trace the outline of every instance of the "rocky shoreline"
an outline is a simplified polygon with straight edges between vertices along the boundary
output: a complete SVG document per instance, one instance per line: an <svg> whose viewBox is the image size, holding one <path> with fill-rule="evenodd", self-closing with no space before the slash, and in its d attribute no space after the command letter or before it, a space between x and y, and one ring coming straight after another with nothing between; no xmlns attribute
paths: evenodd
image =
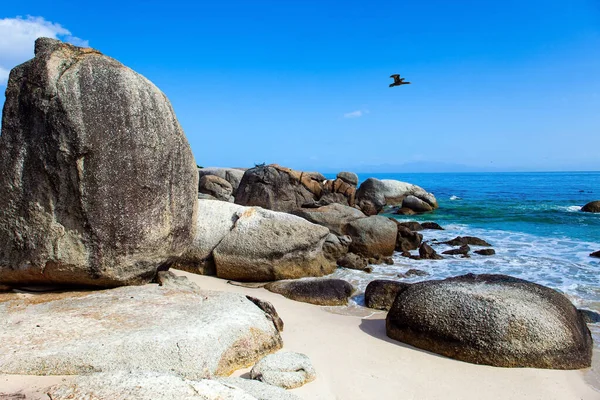
<svg viewBox="0 0 600 400"><path fill-rule="evenodd" d="M370 178L359 184L358 175L346 171L329 180L317 172L298 171L275 164L248 168L198 168L184 134L165 95L147 79L97 51L42 38L36 41L35 58L13 69L7 87L0 144L0 229L0 373L27 375L77 375L77 379L45 389L50 399L111 398L295 399L297 395L286 391L313 381L319 373L304 354L281 353L284 322L271 302L251 296L206 290L170 269L232 281L239 287L260 287L291 300L325 306L345 305L357 289L344 280L325 277L341 267L369 273L372 264L392 264L395 251L416 263L433 263L446 257L494 257L493 245L478 237L460 236L445 242L423 241L422 230L443 230L437 223L400 222L391 216L430 213L439 207L434 194L407 182ZM413 284L397 281L374 281L366 288L366 306L387 311L386 330L388 339L458 360L491 366L581 370L592 364L592 339L587 324L595 318L575 308L564 295L552 289L506 275L467 275L441 280L431 280ZM236 371L253 366L249 379L225 378ZM434 248L441 244L454 247L439 254ZM416 267L405 274L423 275Z"/></svg>

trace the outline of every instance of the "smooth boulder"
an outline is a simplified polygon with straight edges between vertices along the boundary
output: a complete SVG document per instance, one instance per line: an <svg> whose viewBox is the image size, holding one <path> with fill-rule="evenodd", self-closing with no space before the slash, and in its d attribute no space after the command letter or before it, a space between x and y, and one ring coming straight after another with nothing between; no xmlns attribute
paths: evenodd
<svg viewBox="0 0 600 400"><path fill-rule="evenodd" d="M425 201L417 197L412 195L407 195L402 202L402 208L410 209L418 213L422 213L429 212L433 211L433 207Z"/></svg>
<svg viewBox="0 0 600 400"><path fill-rule="evenodd" d="M482 246L489 247L492 245L482 239L476 237L466 236L463 237L459 236L455 238L441 243L442 244L446 244L452 246L462 246L467 245Z"/></svg>
<svg viewBox="0 0 600 400"><path fill-rule="evenodd" d="M422 349L467 362L503 367L520 367L566 369L588 368L591 364L592 342L590 332L578 311L564 295L552 289L527 281L504 275L479 275L469 274L452 278L416 283L399 293L387 316L386 329L388 337Z"/></svg>
<svg viewBox="0 0 600 400"><path fill-rule="evenodd" d="M488 256L495 255L496 253L494 249L482 249L478 250L475 250L474 253L484 256Z"/></svg>
<svg viewBox="0 0 600 400"><path fill-rule="evenodd" d="M236 193L242 178L245 172L245 169L233 168L207 167L203 168L198 168L198 174L200 179L204 176L216 176L225 180L230 184L232 188L232 193L234 197Z"/></svg>
<svg viewBox="0 0 600 400"><path fill-rule="evenodd" d="M438 207L437 201L434 195L429 193L419 186L408 183L395 180L381 180L374 178L369 178L361 184L356 193L356 203L366 215L376 215L387 205L398 205L402 204L405 198L411 195L425 202L433 209Z"/></svg>
<svg viewBox="0 0 600 400"><path fill-rule="evenodd" d="M365 292L365 303L368 308L383 310L389 310L399 293L409 287L409 283L387 280L373 280L367 286Z"/></svg>
<svg viewBox="0 0 600 400"><path fill-rule="evenodd" d="M581 211L585 212L596 213L600 213L600 200L596 200L598 201L593 201L588 203L582 207Z"/></svg>
<svg viewBox="0 0 600 400"><path fill-rule="evenodd" d="M327 227L331 232L337 235L344 235L345 228L347 224L358 219L366 218L366 215L356 208L336 203L334 203L329 205L316 208L304 208L295 210L291 212L293 214L303 218L313 223Z"/></svg>
<svg viewBox="0 0 600 400"><path fill-rule="evenodd" d="M268 384L286 389L294 389L312 381L316 378L316 372L309 358L304 354L293 352L284 352L269 355L260 360L252 369L250 373L251 378Z"/></svg>
<svg viewBox="0 0 600 400"><path fill-rule="evenodd" d="M0 283L85 285L107 287L145 283L153 280L157 270L185 251L193 237L198 181L197 167L189 145L166 96L146 78L94 49L76 47L50 38L38 38L35 43L35 58L14 68L11 72L6 91L0 140L0 273Z"/></svg>
<svg viewBox="0 0 600 400"><path fill-rule="evenodd" d="M348 223L345 227L344 232L352 238L352 242L350 245L349 251L368 258L372 257L377 258L384 257L388 257L392 255L396 246L396 242L398 230L396 223L385 217L381 216L371 216L366 218L361 218Z"/></svg>
<svg viewBox="0 0 600 400"><path fill-rule="evenodd" d="M354 186L355 188L358 184L358 180L359 181L357 174L350 172L349 172L344 171L337 174L336 178L342 180L350 185Z"/></svg>
<svg viewBox="0 0 600 400"><path fill-rule="evenodd" d="M398 227L398 231L396 239L395 250L401 252L406 252L418 249L422 242L423 237L420 233L413 231L399 223Z"/></svg>
<svg viewBox="0 0 600 400"><path fill-rule="evenodd" d="M371 272L371 268L368 265L368 260L354 253L349 252L342 257L337 260L337 264L341 267L355 270L359 270L367 272Z"/></svg>
<svg viewBox="0 0 600 400"><path fill-rule="evenodd" d="M197 379L215 376L226 376L236 370L251 365L264 356L281 348L282 340L272 318L254 303L241 294L205 291L183 277L177 278L169 272L160 272L162 285L130 286L92 292L64 292L40 294L0 294L0 373L32 375L72 375L123 370L173 373L189 379Z"/></svg>
<svg viewBox="0 0 600 400"><path fill-rule="evenodd" d="M349 299L356 289L345 280L324 278L307 278L298 280L283 280L269 283L263 287L274 293L280 294L287 298L297 301L318 305L329 306L336 306L347 305Z"/></svg>
<svg viewBox="0 0 600 400"><path fill-rule="evenodd" d="M226 180L217 176L213 175L205 175L200 178L199 183L199 193L207 194L219 200L223 201L232 202L234 201L233 192L233 188L231 184Z"/></svg>

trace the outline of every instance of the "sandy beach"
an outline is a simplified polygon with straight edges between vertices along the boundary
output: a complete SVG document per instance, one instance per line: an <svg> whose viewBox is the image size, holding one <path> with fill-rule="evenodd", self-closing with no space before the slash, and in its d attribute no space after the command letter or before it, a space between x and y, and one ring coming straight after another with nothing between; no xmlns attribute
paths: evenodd
<svg viewBox="0 0 600 400"><path fill-rule="evenodd" d="M318 374L315 381L292 391L305 400L419 399L582 399L587 400L600 399L600 393L586 383L586 371L568 371L522 368L512 369L475 365L453 360L420 350L389 339L385 334L385 313L364 309L355 309L345 315L343 308L323 307L292 301L260 288L254 289L228 285L225 280L176 271L177 274L186 276L204 289L243 293L266 300L272 303L285 323L283 351L294 351L304 353L310 357ZM0 393L11 393L20 392L32 399L47 399L43 390L47 386L70 377L45 377L0 375ZM249 369L235 371L234 376L245 376Z"/></svg>

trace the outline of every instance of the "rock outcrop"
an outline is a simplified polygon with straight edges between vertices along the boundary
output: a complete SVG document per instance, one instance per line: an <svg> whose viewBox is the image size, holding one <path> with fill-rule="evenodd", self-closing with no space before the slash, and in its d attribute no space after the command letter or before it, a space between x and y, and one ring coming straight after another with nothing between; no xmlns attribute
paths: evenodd
<svg viewBox="0 0 600 400"><path fill-rule="evenodd" d="M374 215L378 213L387 205L401 205L407 196L412 196L426 203L433 209L438 207L437 201L433 194L427 192L421 187L411 184L394 180L381 180L374 178L369 178L361 184L356 194L356 203L366 215Z"/></svg>
<svg viewBox="0 0 600 400"><path fill-rule="evenodd" d="M337 260L337 264L341 267L368 272L371 272L371 269L368 265L368 260L354 253L348 253Z"/></svg>
<svg viewBox="0 0 600 400"><path fill-rule="evenodd" d="M567 369L577 369L589 367L591 363L592 343L590 332L578 311L565 296L549 288L523 280L503 275L477 275L470 274L453 278L416 283L399 293L387 316L386 329L389 337L422 349L467 362L503 367L521 367Z"/></svg>
<svg viewBox="0 0 600 400"><path fill-rule="evenodd" d="M400 292L408 288L411 284L407 283L389 280L373 280L367 286L365 292L365 303L367 307L382 310L389 310Z"/></svg>
<svg viewBox="0 0 600 400"><path fill-rule="evenodd" d="M594 252L590 254L591 257L600 258L600 250L595 252Z"/></svg>
<svg viewBox="0 0 600 400"><path fill-rule="evenodd" d="M327 306L334 306L347 305L349 299L356 289L349 283L344 280L339 279L317 278L308 278L299 280L283 280L267 284L263 287L272 292L276 293L293 300L313 304Z"/></svg>
<svg viewBox="0 0 600 400"><path fill-rule="evenodd" d="M206 194L210 195L216 199L223 201L232 202L234 201L233 192L233 188L231 184L226 180L215 175L205 175L200 178L199 183L199 193Z"/></svg>
<svg viewBox="0 0 600 400"><path fill-rule="evenodd" d="M434 222L422 222L421 225L423 229L438 230L444 230L440 225Z"/></svg>
<svg viewBox="0 0 600 400"><path fill-rule="evenodd" d="M596 200L598 201L593 201L589 203L588 203L582 207L581 211L586 212L596 213L600 213L600 200Z"/></svg>
<svg viewBox="0 0 600 400"><path fill-rule="evenodd" d="M227 181L232 187L232 193L234 197L236 193L242 178L245 172L245 169L231 168L206 167L204 168L199 168L198 171L199 177L201 180L203 176L216 176Z"/></svg>
<svg viewBox="0 0 600 400"><path fill-rule="evenodd" d="M419 248L419 258L421 259L425 259L436 260L443 259L443 257L438 254L437 253L433 248L426 243L422 243L420 247Z"/></svg>
<svg viewBox="0 0 600 400"><path fill-rule="evenodd" d="M286 389L294 389L312 381L316 378L316 372L309 358L304 354L292 352L286 352L282 353L277 353L269 355L260 360L252 369L250 373L251 378L268 384Z"/></svg>
<svg viewBox="0 0 600 400"><path fill-rule="evenodd" d="M482 249L478 250L475 250L474 253L485 256L489 256L494 255L496 254L494 249Z"/></svg>
<svg viewBox="0 0 600 400"><path fill-rule="evenodd" d="M467 255L471 249L470 248L466 243L465 245L463 245L458 248L447 250L442 252L442 254L451 255Z"/></svg>
<svg viewBox="0 0 600 400"><path fill-rule="evenodd" d="M105 287L147 283L153 279L158 268L183 253L193 238L198 181L197 168L189 145L166 96L148 80L125 66L93 49L76 47L53 39L39 38L35 46L35 58L12 69L7 87L0 140L0 273L0 283L87 285Z"/></svg>
<svg viewBox="0 0 600 400"><path fill-rule="evenodd" d="M385 217L381 216L372 216L365 218L361 218L348 223L345 227L345 234L349 235L352 239L350 246L349 251L368 258L372 257L375 258L388 257L392 255L396 246L396 242L398 229L396 223Z"/></svg>
<svg viewBox="0 0 600 400"><path fill-rule="evenodd" d="M205 378L216 375L225 376L238 369L250 366L265 355L275 351L282 346L282 340L270 316L243 295L230 293L204 291L184 278L177 279L169 272L160 272L162 285L131 286L93 292L68 292L24 295L14 293L0 294L0 373L35 375L75 375L99 371L107 372L123 370L173 373L189 379Z"/></svg>
<svg viewBox="0 0 600 400"><path fill-rule="evenodd" d="M412 231L408 228L404 226L399 224L398 226L398 230L396 239L395 250L401 252L406 252L418 249L422 242L423 236L417 232Z"/></svg>
<svg viewBox="0 0 600 400"><path fill-rule="evenodd" d="M455 238L445 242L441 242L441 244L446 244L452 246L462 246L467 245L482 246L489 247L492 245L480 238L467 236L463 237L459 236Z"/></svg>
<svg viewBox="0 0 600 400"><path fill-rule="evenodd" d="M328 260L334 261L334 262L343 257L348 253L349 247L352 241L351 237L346 235L342 236L337 236L331 233L327 237L323 245L323 250Z"/></svg>
<svg viewBox="0 0 600 400"><path fill-rule="evenodd" d="M337 174L337 179L340 179L352 186L356 187L358 185L358 181L359 181L358 177L355 173L349 172L344 171Z"/></svg>
<svg viewBox="0 0 600 400"><path fill-rule="evenodd" d="M295 210L291 212L293 214L303 218L313 223L327 227L331 232L337 235L344 235L346 225L355 220L366 217L366 215L356 208L335 203L329 205L316 208L304 208Z"/></svg>

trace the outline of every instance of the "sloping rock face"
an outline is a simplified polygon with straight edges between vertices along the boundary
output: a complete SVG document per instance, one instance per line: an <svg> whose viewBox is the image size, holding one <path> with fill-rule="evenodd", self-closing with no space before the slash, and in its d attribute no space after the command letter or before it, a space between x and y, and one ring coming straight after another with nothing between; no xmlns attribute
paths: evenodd
<svg viewBox="0 0 600 400"><path fill-rule="evenodd" d="M288 352L283 353L277 353L269 355L260 360L252 369L250 374L251 378L268 384L286 389L294 389L314 380L316 377L316 373L310 359L302 353Z"/></svg>
<svg viewBox="0 0 600 400"><path fill-rule="evenodd" d="M297 396L287 393L285 390L255 381L250 381L234 378L215 380L189 380L173 375L148 372L124 372L98 373L89 375L79 376L72 382L59 384L48 389L48 395L53 400L94 400L98 399L125 400L266 400L298 400Z"/></svg>
<svg viewBox="0 0 600 400"><path fill-rule="evenodd" d="M87 285L110 287L148 282L154 278L158 267L181 254L193 239L198 179L195 162L189 145L166 96L148 80L116 61L92 49L80 48L42 37L36 41L35 58L13 69L7 86L0 140L0 272L0 282L25 284L48 283Z"/></svg>
<svg viewBox="0 0 600 400"><path fill-rule="evenodd" d="M232 192L234 197L236 193L242 178L245 172L246 171L242 169L230 168L207 167L205 168L199 168L198 172L200 180L204 176L216 176L227 181L232 187Z"/></svg>
<svg viewBox="0 0 600 400"><path fill-rule="evenodd" d="M312 172L300 172L273 164L265 166L260 166L247 170L241 181L235 196L235 203L246 206L257 206L274 211L289 212L302 207L312 207L336 203L354 206L355 188L340 179L333 181L323 181L323 175Z"/></svg>
<svg viewBox="0 0 600 400"><path fill-rule="evenodd" d="M332 233L339 236L344 234L345 227L348 223L361 218L365 218L367 216L359 210L355 208L336 203L316 208L305 208L292 211L293 214L303 218L313 223L327 227Z"/></svg>
<svg viewBox="0 0 600 400"><path fill-rule="evenodd" d="M419 186L404 182L393 180L381 180L374 178L369 178L361 184L356 194L356 203L366 215L374 215L378 213L387 205L398 205L403 204L405 198L412 196L424 202L433 209L438 207L437 201L434 195L427 192ZM406 205L417 204L414 200L410 201ZM420 208L424 207L420 202ZM412 210L418 212L420 210Z"/></svg>
<svg viewBox="0 0 600 400"><path fill-rule="evenodd" d="M599 213L600 213L600 200L596 201L593 201L583 206L581 210L584 212Z"/></svg>
<svg viewBox="0 0 600 400"><path fill-rule="evenodd" d="M389 280L373 280L367 286L365 292L365 303L367 307L382 310L389 310L394 302L399 292L408 288L411 284L407 283Z"/></svg>
<svg viewBox="0 0 600 400"><path fill-rule="evenodd" d="M293 300L312 304L328 306L334 306L347 305L349 299L355 290L353 286L345 280L339 279L311 278L310 279L294 280L285 280L269 283L264 287L269 291L283 295L283 296Z"/></svg>
<svg viewBox="0 0 600 400"><path fill-rule="evenodd" d="M523 280L503 275L477 275L469 274L453 278L416 283L399 293L387 316L386 329L389 337L429 351L467 362L503 367L524 367L562 369L579 369L591 366L592 340L589 330L577 310L564 295L552 289Z"/></svg>
<svg viewBox="0 0 600 400"><path fill-rule="evenodd" d="M199 185L199 193L207 194L219 200L223 201L232 202L234 201L232 185L226 180L217 176L213 175L205 175L200 178Z"/></svg>
<svg viewBox="0 0 600 400"><path fill-rule="evenodd" d="M0 294L0 372L10 374L45 375L68 375L125 370L171 373L190 379L204 378L216 375L225 376L237 369L249 366L264 356L282 347L282 340L271 318L255 304L242 295L232 293L203 291L186 279L170 279L170 272L161 272L163 285L132 286L93 292L48 293L31 295L15 294Z"/></svg>
<svg viewBox="0 0 600 400"><path fill-rule="evenodd" d="M396 242L398 229L396 223L385 217L381 216L370 216L372 217L357 219L347 224L345 228L345 233L353 239L349 249L352 252L363 256L376 258L381 257L387 257L392 255L396 246Z"/></svg>
<svg viewBox="0 0 600 400"><path fill-rule="evenodd" d="M259 282L286 279L292 279L310 276L322 276L332 273L336 267L335 262L327 258L323 250L323 246L329 234L329 229L311 223L297 216L276 212L255 207L243 207L235 216L235 223L230 232L226 234L213 251L217 276L224 279Z"/></svg>

